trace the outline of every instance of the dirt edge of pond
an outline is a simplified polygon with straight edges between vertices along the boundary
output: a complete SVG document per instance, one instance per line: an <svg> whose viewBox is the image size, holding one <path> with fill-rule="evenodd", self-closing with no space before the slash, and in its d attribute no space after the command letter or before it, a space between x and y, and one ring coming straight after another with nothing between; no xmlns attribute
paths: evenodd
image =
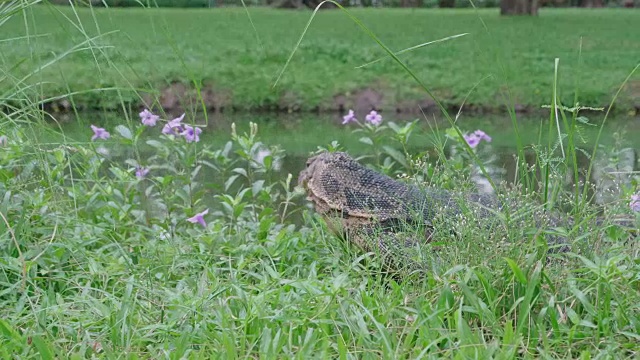
<svg viewBox="0 0 640 360"><path fill-rule="evenodd" d="M351 109L355 111L356 115L362 117L373 109L387 114L424 115L429 116L441 113L439 106L431 97L415 100L399 100L386 98L384 93L368 87L341 94L337 94L313 107L304 107L301 98L294 93L285 91L277 100L254 106L238 106L238 100L234 101L231 91L217 88L212 85L206 85L197 90L180 82L173 82L156 94L140 93L138 101L132 101L126 105L131 108L140 110L148 108L155 112L164 111L165 113L177 115L188 109L199 109L203 106L211 113L239 113L243 112L266 113L288 113L345 114ZM57 98L54 100L45 102L42 106L45 111L55 113L64 113L79 110L87 111L96 110L110 110L117 111L122 109L122 103L111 107L104 104L86 104L63 98ZM462 110L467 115L505 115L510 112L505 105L494 105L465 103ZM640 117L640 88L632 85L629 90L639 96L630 96L634 101L614 105L611 111ZM514 104L513 109L516 114L540 115L549 113L549 109L534 105ZM460 109L460 103L446 97L439 100L449 113L456 114ZM608 105L599 106L606 111Z"/></svg>

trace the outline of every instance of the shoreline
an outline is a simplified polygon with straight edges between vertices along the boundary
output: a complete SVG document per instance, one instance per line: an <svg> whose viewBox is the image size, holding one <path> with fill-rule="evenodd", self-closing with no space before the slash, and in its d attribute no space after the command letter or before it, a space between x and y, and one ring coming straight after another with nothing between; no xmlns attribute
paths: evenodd
<svg viewBox="0 0 640 360"><path fill-rule="evenodd" d="M229 91L213 89L209 87L199 88L200 95L196 95L196 90L176 82L152 95L147 93L138 96L142 99L108 103L96 103L92 101L72 100L65 97L47 97L56 99L42 102L41 109L51 113L69 113L75 111L121 111L124 105L129 108L140 110L150 108L174 114L184 112L186 108L202 108L203 104L207 111L213 113L237 113L282 114L300 113L313 114L343 114L352 108L358 115L362 116L370 111L375 110L389 114L422 115L429 116L442 113L435 101L429 97L417 100L409 100L389 101L382 92L367 88L344 94L337 94L316 105L304 106L295 94L285 93L278 101L261 105L240 105L232 100ZM463 113L470 115L509 115L507 105L466 103L463 106ZM548 107L517 103L511 107L515 113L521 115L546 115L550 112ZM640 105L616 102L611 110L611 115L620 115L640 117ZM456 114L460 109L460 105L455 99L440 99L441 103L449 113ZM603 110L581 110L581 114L594 114L603 113L608 110L608 105L592 106Z"/></svg>

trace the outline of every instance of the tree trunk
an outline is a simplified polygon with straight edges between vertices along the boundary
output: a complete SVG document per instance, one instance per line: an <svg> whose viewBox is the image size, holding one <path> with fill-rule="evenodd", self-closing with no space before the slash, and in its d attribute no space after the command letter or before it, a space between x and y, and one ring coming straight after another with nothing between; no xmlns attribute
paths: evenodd
<svg viewBox="0 0 640 360"><path fill-rule="evenodd" d="M404 8L411 8L420 7L422 6L421 1L422 0L400 0L400 6Z"/></svg>
<svg viewBox="0 0 640 360"><path fill-rule="evenodd" d="M455 6L455 0L439 0L438 3L438 7L441 8L454 8Z"/></svg>
<svg viewBox="0 0 640 360"><path fill-rule="evenodd" d="M302 0L302 3L308 7L308 8L313 10L324 0ZM332 3L325 3L318 9L321 10L331 9L338 8Z"/></svg>
<svg viewBox="0 0 640 360"><path fill-rule="evenodd" d="M501 0L500 6L501 10L501 15L529 15L538 16L538 9L539 5L538 0Z"/></svg>
<svg viewBox="0 0 640 360"><path fill-rule="evenodd" d="M270 5L276 8L287 9L297 9L303 6L302 4L302 0L276 0L272 2L271 1ZM271 0L267 0L269 4L270 1Z"/></svg>
<svg viewBox="0 0 640 360"><path fill-rule="evenodd" d="M603 1L601 0L585 0L581 1L581 7L594 8L599 8L603 7Z"/></svg>

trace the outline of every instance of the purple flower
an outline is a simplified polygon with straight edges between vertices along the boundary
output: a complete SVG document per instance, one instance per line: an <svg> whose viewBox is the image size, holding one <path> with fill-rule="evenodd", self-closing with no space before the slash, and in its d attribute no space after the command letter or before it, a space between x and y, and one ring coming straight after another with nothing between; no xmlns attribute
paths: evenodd
<svg viewBox="0 0 640 360"><path fill-rule="evenodd" d="M142 124L146 126L155 126L160 116L152 114L148 109L144 109L143 111L139 113L139 115L141 119Z"/></svg>
<svg viewBox="0 0 640 360"><path fill-rule="evenodd" d="M372 110L365 118L366 122L367 122L373 125L380 125L380 124L382 121L382 116L379 114L374 110Z"/></svg>
<svg viewBox="0 0 640 360"><path fill-rule="evenodd" d="M204 219L204 215L208 214L209 209L207 209L200 213L198 213L192 217L186 220L192 223L198 223L204 227L206 228L207 225Z"/></svg>
<svg viewBox="0 0 640 360"><path fill-rule="evenodd" d="M137 165L135 174L137 178L141 179L145 177L149 172L150 170L147 168L146 168L138 166Z"/></svg>
<svg viewBox="0 0 640 360"><path fill-rule="evenodd" d="M182 114L181 116L170 121L163 127L162 132L163 134L168 135L172 134L176 135L182 133L183 129L182 130L182 125L181 123L184 118L185 114Z"/></svg>
<svg viewBox="0 0 640 360"><path fill-rule="evenodd" d="M466 134L465 133L464 138L467 143L472 149L477 147L482 140L489 142L491 142L492 138L483 131L481 130L476 130L476 131L470 134Z"/></svg>
<svg viewBox="0 0 640 360"><path fill-rule="evenodd" d="M1 136L0 137L0 147L4 147L8 146L8 137L4 135L3 135Z"/></svg>
<svg viewBox="0 0 640 360"><path fill-rule="evenodd" d="M181 133L185 138L187 142L198 142L199 140L199 136L202 131L202 129L197 127L192 127L188 125L184 125L184 131Z"/></svg>
<svg viewBox="0 0 640 360"><path fill-rule="evenodd" d="M640 193L637 193L631 196L631 201L629 205L632 211L636 212L640 212Z"/></svg>
<svg viewBox="0 0 640 360"><path fill-rule="evenodd" d="M481 130L477 130L473 133L481 140L484 140L488 142L492 142L492 138L483 131Z"/></svg>
<svg viewBox="0 0 640 360"><path fill-rule="evenodd" d="M344 125L349 123L352 122L356 122L357 120L355 116L354 111L350 109L348 113L348 114L343 116L343 120L342 124Z"/></svg>
<svg viewBox="0 0 640 360"><path fill-rule="evenodd" d="M464 138L467 143L472 149L477 147L480 142L481 138L479 137L474 133L469 135L464 135Z"/></svg>
<svg viewBox="0 0 640 360"><path fill-rule="evenodd" d="M99 138L100 139L108 139L110 136L109 132L107 132L104 128L100 128L93 125L91 125L91 129L92 129L94 134L91 139L93 141L94 141Z"/></svg>

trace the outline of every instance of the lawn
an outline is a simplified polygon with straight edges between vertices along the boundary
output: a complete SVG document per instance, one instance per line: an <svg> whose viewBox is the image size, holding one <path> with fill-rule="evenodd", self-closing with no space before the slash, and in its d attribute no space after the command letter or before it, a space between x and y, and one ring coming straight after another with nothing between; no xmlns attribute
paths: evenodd
<svg viewBox="0 0 640 360"><path fill-rule="evenodd" d="M202 85L216 94L212 103L240 109L312 108L335 109L335 95L346 95L348 107L360 91L370 89L382 95L381 107L407 107L428 96L396 63L388 59L361 69L355 67L385 56L382 49L341 11L326 11L318 14L276 88L273 84L312 14L308 11L291 11L256 8L249 9L255 32L245 10L238 8L204 9L77 9L75 14L69 7L35 6L24 17L16 16L2 27L0 47L0 67L13 76L0 81L0 93L11 93L23 75L32 74L26 83L43 85L32 89L33 93L45 98L79 91L73 98L78 105L117 107L121 102L140 101L132 89L157 93L173 82ZM467 97L467 103L492 109L503 105L508 90L517 104L535 108L550 102L555 58L560 58L559 93L565 103L572 105L576 88L582 105L602 106L610 103L613 93L640 60L640 12L620 9L542 9L538 17L499 17L497 9L470 10L354 9L350 12L360 20L388 46L396 51L422 43L462 33L470 34L444 43L435 44L404 54L401 58L439 99L452 106L458 105ZM620 98L620 108L629 111L637 102L638 74ZM33 70L84 41L89 41L62 59L38 72ZM18 38L27 34L32 38L28 42ZM183 107L194 106L183 99ZM106 89L102 92L87 92L93 89Z"/></svg>
<svg viewBox="0 0 640 360"><path fill-rule="evenodd" d="M535 120L514 132L511 124L489 126L488 119L445 122L426 130L422 120L396 122L386 114L381 124L350 122L334 133L336 113L321 123L303 115L256 122L253 113L235 117L237 122L201 127L202 134L190 126L202 119L188 111L181 124L164 115L139 117L137 108L111 112L105 120L95 113L78 113L75 124L58 126L65 117L45 114L37 100L52 94L118 86L121 90L76 94L72 100L95 104L128 104L136 87L149 92L177 79L209 80L241 107L265 106L289 91L307 104L321 103L333 94L373 85L384 90L385 98L424 96L393 64L384 61L362 71L352 66L375 59L381 52L338 12L322 13L275 92L269 89L309 13L251 9L260 42L242 10L121 10L79 11L82 28L68 9L32 5L24 17L1 24L12 8L29 4L28 0L0 5L0 28L9 41L0 42L2 102L8 103L0 120L0 358L20 359L315 359L593 359L640 358L640 241L640 179L632 149L636 128L600 117L600 127L562 108L552 121ZM623 80L636 60L638 40L627 32L604 36L606 26L629 28L637 13L605 11L543 11L540 19L499 18L492 12L480 12L491 29L499 23L512 23L492 41L482 32L405 56L432 88L455 99L500 65L493 62L498 54L517 97L540 85L539 103L544 101L553 76L552 57L561 56L563 90L580 74L580 92L597 102ZM475 212L461 197L459 215L435 217L419 210L416 224L400 210L384 223L400 227L395 237L372 225L365 238L374 249L367 253L331 231L297 184L297 169L303 168L310 151L320 146L368 156L361 163L421 189L430 186L453 193L473 191L482 168L496 181L503 178L517 186L496 186L507 207ZM355 10L394 49L450 34L443 25L455 18L457 31L478 30L478 17L468 12ZM576 38L537 34L535 46L523 41L540 21L548 28L578 28L585 32L581 72L576 72ZM500 101L490 85L501 88L496 76L480 83L471 100L495 105ZM513 172L500 173L498 148L506 141L517 143ZM375 249L394 248L387 258L393 266L414 265L420 273L390 272ZM80 28L85 34L103 33L80 51L58 60L64 49L83 42ZM583 167L583 159L592 157L597 148L596 160L605 159L596 182ZM473 146L467 135L479 127L508 140L489 141L485 133ZM339 214L363 217L350 224L374 221L366 210ZM351 184L337 175L326 183L336 188ZM547 207L556 227L541 226ZM429 34L401 36L402 27ZM617 18L612 24L598 23L601 14ZM31 37L18 38L25 20ZM22 81L39 63L49 65ZM590 192L595 189L604 201L594 203ZM344 188L346 203L357 192ZM613 46L619 36L628 36L624 45ZM371 197L373 206L392 203ZM562 240L564 252L552 246ZM337 41L337 33L353 40Z"/></svg>

